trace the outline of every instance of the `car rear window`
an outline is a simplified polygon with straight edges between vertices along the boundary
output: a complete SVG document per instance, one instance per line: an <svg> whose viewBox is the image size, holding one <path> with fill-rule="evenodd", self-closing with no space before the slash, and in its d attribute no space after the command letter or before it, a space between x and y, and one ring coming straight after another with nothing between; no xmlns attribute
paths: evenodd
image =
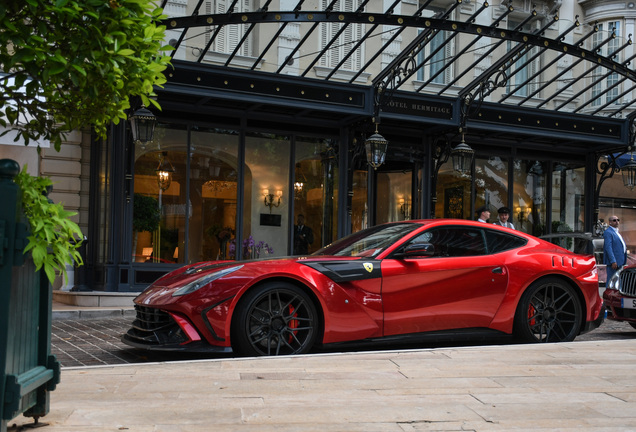
<svg viewBox="0 0 636 432"><path fill-rule="evenodd" d="M523 238L514 235L493 230L485 230L485 234L488 254L493 254L521 247L527 244L527 240Z"/></svg>

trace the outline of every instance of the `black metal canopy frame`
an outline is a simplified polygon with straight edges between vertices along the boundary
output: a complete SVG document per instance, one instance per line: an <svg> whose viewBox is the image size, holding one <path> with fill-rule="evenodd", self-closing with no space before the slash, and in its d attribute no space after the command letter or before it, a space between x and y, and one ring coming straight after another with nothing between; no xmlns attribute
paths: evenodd
<svg viewBox="0 0 636 432"><path fill-rule="evenodd" d="M411 15L398 15L394 13L400 0L395 0L385 11L377 13L364 12L368 5L380 3L363 0L356 11L335 11L336 0L332 0L324 10L303 10L306 0L299 0L291 11L269 11L270 0L255 12L233 12L239 0L234 0L225 14L201 14L203 0L199 0L190 16L168 18L163 22L168 30L178 32L178 37L171 41L176 51L192 49L192 61L175 60L175 73L168 78L167 94L174 85L200 86L224 87L212 79L202 80L201 76L206 70L213 74L232 73L245 79L251 73L265 82L300 83L310 89L330 89L332 94L350 88L347 102L340 102L340 111L327 104L322 108L315 104L319 99L300 101L294 108L297 116L322 116L316 112L332 109L341 122L352 122L356 119L396 118L389 102L401 98L446 104L449 108L448 118L420 116L411 120L441 133L467 127L473 140L531 143L537 149L558 147L581 154L593 152L598 154L625 148L632 143L631 126L636 116L633 106L636 100L625 96L635 89L636 75L631 63L635 56L625 58L624 51L632 43L630 34L622 45L611 44L613 51L603 55L617 35L612 32L606 39L591 38L600 31L596 24L584 29L578 19L555 37L549 37L559 19L558 11L542 15L533 9L512 29L503 29L498 26L514 12L516 21L521 16L510 4L499 6L492 22L488 26L477 23L490 4L463 3L456 0L447 8L431 17L422 16L433 0L426 1ZM361 37L349 42L350 50L323 78L308 77L324 56L338 45L340 36L350 25L365 24ZM241 39L226 57L223 65L211 65L205 58L224 27L245 25ZM287 27L294 23L307 23L282 63L265 68L260 67ZM272 99L273 90L255 91L253 83L250 90L232 87L234 103L243 103L281 105L280 98ZM415 88L405 85L421 68L429 65L449 45L457 42L458 49L445 59L443 64ZM417 36L387 65L382 68L382 55L389 52L392 43L407 29L417 29ZM320 23L338 23L342 25L319 51L311 51L307 42L312 36L317 39ZM251 64L235 61L251 35L259 35L258 44L252 44ZM344 68L348 58L365 48L365 63L356 71ZM303 56L303 67L294 77L285 72L290 60ZM211 104L215 97L223 97L220 92L200 93L192 91L192 97L201 96L200 105ZM189 46L188 41L207 33L207 43L203 46ZM446 83L432 85L438 76L448 70L455 71ZM468 18L461 21L449 19L459 7L470 8L471 13L455 13ZM533 31L524 30L526 24L539 21L541 27ZM610 85L598 86L612 74L618 77ZM197 70L186 78L178 73L180 69ZM370 74L366 85L359 85L359 78ZM491 55L503 47L506 54L496 57ZM524 80L517 75L524 69L530 71ZM340 72L346 71L349 78L345 83ZM506 87L508 91L495 93L496 88ZM597 43L590 49L585 48L593 40ZM189 82L196 74L200 82ZM442 44L435 36L444 35ZM343 108L351 115L342 117ZM241 100L241 92L250 95ZM535 68L525 68L534 62ZM370 53L369 46L377 47ZM373 44L364 44L374 38Z"/></svg>

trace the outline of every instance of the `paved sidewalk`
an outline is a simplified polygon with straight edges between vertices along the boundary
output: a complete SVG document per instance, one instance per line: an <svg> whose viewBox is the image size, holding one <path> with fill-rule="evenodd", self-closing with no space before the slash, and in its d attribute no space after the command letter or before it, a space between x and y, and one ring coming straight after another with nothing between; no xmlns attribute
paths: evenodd
<svg viewBox="0 0 636 432"><path fill-rule="evenodd" d="M514 345L315 355L291 357L230 359L63 369L61 382L52 394L50 414L39 421L49 423L43 432L132 431L138 432L278 431L535 431L636 431L636 340L621 340L532 345ZM33 421L20 416L8 424L22 425Z"/></svg>
<svg viewBox="0 0 636 432"><path fill-rule="evenodd" d="M119 306L105 307L75 306L53 301L52 304L52 319L83 319L102 318L128 316L133 320L135 316L134 306L126 307Z"/></svg>

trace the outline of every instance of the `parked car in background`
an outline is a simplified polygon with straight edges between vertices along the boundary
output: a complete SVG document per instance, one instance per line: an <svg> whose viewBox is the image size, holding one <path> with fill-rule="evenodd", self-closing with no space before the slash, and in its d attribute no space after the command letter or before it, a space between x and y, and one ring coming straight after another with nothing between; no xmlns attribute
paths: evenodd
<svg viewBox="0 0 636 432"><path fill-rule="evenodd" d="M603 298L607 313L607 318L611 320L628 322L632 327L636 329L636 265L632 264L624 267L616 272L608 282L603 293Z"/></svg>
<svg viewBox="0 0 636 432"><path fill-rule="evenodd" d="M467 336L473 338L495 333L512 334L523 342L557 342L573 340L576 336L599 326L604 316L598 285L596 265L593 255L575 253L519 231L474 221L447 219L396 222L375 226L350 235L307 256L243 261L203 262L182 267L158 279L135 299L136 318L122 340L133 347L160 350L230 352L250 356L300 354L309 352L314 346L340 343L396 341L409 342Z"/></svg>

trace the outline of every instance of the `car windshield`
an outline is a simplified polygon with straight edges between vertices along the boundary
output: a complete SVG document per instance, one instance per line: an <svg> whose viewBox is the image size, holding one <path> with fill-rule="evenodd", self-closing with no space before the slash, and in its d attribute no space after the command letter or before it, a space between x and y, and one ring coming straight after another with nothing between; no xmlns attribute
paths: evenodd
<svg viewBox="0 0 636 432"><path fill-rule="evenodd" d="M351 256L374 257L387 248L392 245L409 233L421 227L421 224L413 223L397 223L376 226L354 233L335 242L319 250L311 255Z"/></svg>

